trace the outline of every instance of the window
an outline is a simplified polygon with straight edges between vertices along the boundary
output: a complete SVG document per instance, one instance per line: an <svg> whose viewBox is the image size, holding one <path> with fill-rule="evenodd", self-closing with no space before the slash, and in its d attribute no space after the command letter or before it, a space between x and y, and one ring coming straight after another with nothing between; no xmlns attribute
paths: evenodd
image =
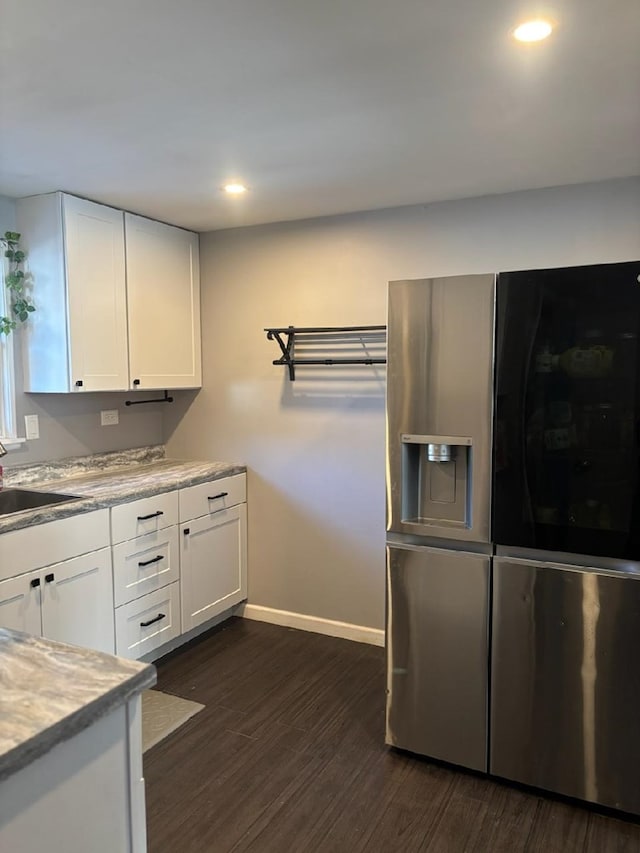
<svg viewBox="0 0 640 853"><path fill-rule="evenodd" d="M0 335L0 438L9 439L17 437L16 426L14 373L13 343L13 334L8 335ZM9 315L8 293L4 283L6 268L4 263L0 263L0 315Z"/></svg>

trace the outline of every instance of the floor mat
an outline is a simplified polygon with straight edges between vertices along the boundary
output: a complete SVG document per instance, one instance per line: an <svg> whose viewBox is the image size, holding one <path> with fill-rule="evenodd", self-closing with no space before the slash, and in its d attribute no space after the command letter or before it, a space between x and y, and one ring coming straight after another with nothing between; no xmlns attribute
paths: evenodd
<svg viewBox="0 0 640 853"><path fill-rule="evenodd" d="M142 719L143 753L154 746L167 736L175 731L189 719L204 708L202 704L164 693L160 691L150 689L142 692Z"/></svg>

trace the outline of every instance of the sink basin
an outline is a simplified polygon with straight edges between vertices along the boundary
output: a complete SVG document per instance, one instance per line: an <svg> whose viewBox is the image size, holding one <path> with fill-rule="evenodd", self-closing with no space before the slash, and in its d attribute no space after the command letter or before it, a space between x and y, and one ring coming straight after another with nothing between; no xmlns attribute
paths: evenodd
<svg viewBox="0 0 640 853"><path fill-rule="evenodd" d="M0 490L0 516L78 499L76 496L70 495L42 492L20 489L10 489Z"/></svg>

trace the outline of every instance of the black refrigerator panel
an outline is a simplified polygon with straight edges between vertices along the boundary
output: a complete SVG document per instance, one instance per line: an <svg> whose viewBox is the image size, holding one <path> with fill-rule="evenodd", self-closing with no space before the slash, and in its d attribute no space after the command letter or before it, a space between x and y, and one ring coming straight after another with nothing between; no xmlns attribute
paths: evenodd
<svg viewBox="0 0 640 853"><path fill-rule="evenodd" d="M497 290L495 414L493 465L492 540L498 545L634 560L640 560L640 261L592 266L503 273L498 276Z"/></svg>

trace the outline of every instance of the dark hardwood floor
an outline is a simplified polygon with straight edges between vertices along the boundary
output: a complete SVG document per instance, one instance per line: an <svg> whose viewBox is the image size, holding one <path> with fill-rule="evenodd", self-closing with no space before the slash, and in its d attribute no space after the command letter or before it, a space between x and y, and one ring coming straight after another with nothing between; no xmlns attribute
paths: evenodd
<svg viewBox="0 0 640 853"><path fill-rule="evenodd" d="M640 825L537 795L390 750L384 744L384 657L380 648L240 619L233 620L159 663L158 689L203 703L207 707L144 756L149 853L221 853L241 851L260 853L352 853L357 851L447 853L467 851L494 853L639 853Z"/></svg>

